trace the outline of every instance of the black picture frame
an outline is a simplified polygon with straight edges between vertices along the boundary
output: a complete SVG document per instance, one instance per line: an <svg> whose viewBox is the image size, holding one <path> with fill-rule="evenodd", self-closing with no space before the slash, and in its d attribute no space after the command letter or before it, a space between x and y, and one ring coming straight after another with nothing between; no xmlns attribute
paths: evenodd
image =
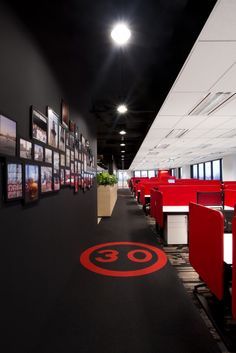
<svg viewBox="0 0 236 353"><path fill-rule="evenodd" d="M40 169L40 188L41 194L45 194L50 193L53 191L53 170L52 166L47 166L43 165Z"/></svg>
<svg viewBox="0 0 236 353"><path fill-rule="evenodd" d="M34 143L33 150L33 152L34 160L38 162L43 162L44 160L44 147L41 145Z"/></svg>
<svg viewBox="0 0 236 353"><path fill-rule="evenodd" d="M61 122L64 127L68 129L69 127L69 107L67 103L62 99L61 102Z"/></svg>
<svg viewBox="0 0 236 353"><path fill-rule="evenodd" d="M59 147L58 145L59 150L65 152L66 144L66 131L62 124L59 124Z"/></svg>
<svg viewBox="0 0 236 353"><path fill-rule="evenodd" d="M10 118L5 115L0 113L0 155L7 156L15 157L16 156L17 146L17 125L16 121Z"/></svg>
<svg viewBox="0 0 236 353"><path fill-rule="evenodd" d="M60 181L61 187L65 186L65 168L61 168L60 171Z"/></svg>
<svg viewBox="0 0 236 353"><path fill-rule="evenodd" d="M66 167L65 172L65 186L70 186L71 184L71 173L70 169L67 169Z"/></svg>
<svg viewBox="0 0 236 353"><path fill-rule="evenodd" d="M58 148L59 140L59 116L53 109L48 106L47 107L48 126L48 145L57 149Z"/></svg>
<svg viewBox="0 0 236 353"><path fill-rule="evenodd" d="M23 199L23 163L17 160L6 160L4 164L4 181L5 179L4 197L7 202L12 201L20 200Z"/></svg>
<svg viewBox="0 0 236 353"><path fill-rule="evenodd" d="M45 144L49 143L48 142L48 117L46 116L38 110L31 106L30 110L31 120L31 138Z"/></svg>
<svg viewBox="0 0 236 353"><path fill-rule="evenodd" d="M45 147L44 154L44 159L45 163L50 164L54 163L53 162L53 150L49 148Z"/></svg>
<svg viewBox="0 0 236 353"><path fill-rule="evenodd" d="M66 161L66 168L70 168L71 158L70 154L71 152L69 148L66 148L66 157L65 155Z"/></svg>
<svg viewBox="0 0 236 353"><path fill-rule="evenodd" d="M65 155L65 153L60 153L60 166L64 168L65 168L66 164Z"/></svg>
<svg viewBox="0 0 236 353"><path fill-rule="evenodd" d="M22 159L28 160L32 160L33 152L33 143L30 141L21 137L19 137L19 157Z"/></svg>
<svg viewBox="0 0 236 353"><path fill-rule="evenodd" d="M36 202L39 200L40 177L40 170L39 165L30 163L25 163L24 166L24 203L27 204L31 203Z"/></svg>

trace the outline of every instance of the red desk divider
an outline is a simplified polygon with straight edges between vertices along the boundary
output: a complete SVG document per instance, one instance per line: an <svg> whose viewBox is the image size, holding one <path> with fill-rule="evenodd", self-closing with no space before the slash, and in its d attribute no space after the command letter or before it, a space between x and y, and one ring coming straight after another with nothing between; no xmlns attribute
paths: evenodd
<svg viewBox="0 0 236 353"><path fill-rule="evenodd" d="M223 206L223 194L220 190L220 192L197 192L197 203L206 206Z"/></svg>
<svg viewBox="0 0 236 353"><path fill-rule="evenodd" d="M232 189L226 189L228 188L224 189L224 205L227 206L234 207L236 203L236 190Z"/></svg>
<svg viewBox="0 0 236 353"><path fill-rule="evenodd" d="M232 276L232 313L235 320L236 318L236 218L235 215L232 221L232 228L233 234L232 232L233 244L233 257Z"/></svg>
<svg viewBox="0 0 236 353"><path fill-rule="evenodd" d="M153 187L152 189L151 187L150 194L151 197L150 202L150 216L154 218L156 218L156 191L158 190L157 187Z"/></svg>
<svg viewBox="0 0 236 353"><path fill-rule="evenodd" d="M157 190L154 192L156 193L155 198L156 199L155 204L155 216L156 222L162 229L164 225L163 203L163 193Z"/></svg>
<svg viewBox="0 0 236 353"><path fill-rule="evenodd" d="M202 279L219 300L223 300L224 284L224 270L223 247L224 225L224 221L223 214L220 212L194 203L190 203L189 210L189 259L191 264Z"/></svg>

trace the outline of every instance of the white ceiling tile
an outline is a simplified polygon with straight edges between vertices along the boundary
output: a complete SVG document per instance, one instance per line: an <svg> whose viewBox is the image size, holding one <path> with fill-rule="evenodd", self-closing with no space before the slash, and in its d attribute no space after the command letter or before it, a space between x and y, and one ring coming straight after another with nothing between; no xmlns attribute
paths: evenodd
<svg viewBox="0 0 236 353"><path fill-rule="evenodd" d="M201 92L176 92L172 91L167 97L158 114L159 115L186 115L191 108L202 98L203 93Z"/></svg>
<svg viewBox="0 0 236 353"><path fill-rule="evenodd" d="M151 128L158 128L162 129L165 128L169 129L174 127L177 122L183 118L180 116L163 116L158 114L153 123Z"/></svg>
<svg viewBox="0 0 236 353"><path fill-rule="evenodd" d="M216 82L232 65L236 60L236 42L198 42L195 47L185 64L180 75L179 76L172 89L172 90L177 91L192 91L207 92Z"/></svg>
<svg viewBox="0 0 236 353"><path fill-rule="evenodd" d="M236 9L236 0L220 0L216 5L211 15L203 29L200 35L199 40L236 40L236 23L235 19Z"/></svg>
<svg viewBox="0 0 236 353"><path fill-rule="evenodd" d="M216 117L219 116L225 116L229 117L230 116L235 116L236 118L236 97L234 96L235 97L231 100L225 105L218 109L213 113L211 115ZM235 79L236 81L236 78Z"/></svg>

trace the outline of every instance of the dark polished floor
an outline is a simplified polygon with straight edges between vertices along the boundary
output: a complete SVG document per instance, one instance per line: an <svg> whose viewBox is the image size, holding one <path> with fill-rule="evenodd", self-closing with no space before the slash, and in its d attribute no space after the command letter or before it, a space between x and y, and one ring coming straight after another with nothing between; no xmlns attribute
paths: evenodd
<svg viewBox="0 0 236 353"><path fill-rule="evenodd" d="M80 249L78 256L78 263L62 298L55 311L42 332L42 340L33 353L130 353L219 353L219 349L207 329L199 314L187 294L175 270L169 262L164 265L164 255L158 250L154 250L148 246L159 248L157 238L148 226L143 213L139 208L128 190L120 190L118 200L111 218L103 219L97 227L97 234L88 234L88 248L95 244L101 247L84 256L83 260L86 267L91 267L91 271L80 264L80 255L87 249ZM145 244L143 246L128 244L101 245L109 242L132 242ZM136 277L138 271L147 271L159 266L154 272ZM130 277L124 277L128 270Z"/></svg>

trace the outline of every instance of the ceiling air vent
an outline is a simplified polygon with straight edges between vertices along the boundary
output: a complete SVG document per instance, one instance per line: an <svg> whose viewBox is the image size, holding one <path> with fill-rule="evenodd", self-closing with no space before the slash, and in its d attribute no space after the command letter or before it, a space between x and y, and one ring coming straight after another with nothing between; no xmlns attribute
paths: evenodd
<svg viewBox="0 0 236 353"><path fill-rule="evenodd" d="M169 132L171 133L169 133L164 137L167 138L179 138L186 134L189 130L187 129L174 129Z"/></svg>
<svg viewBox="0 0 236 353"><path fill-rule="evenodd" d="M170 145L168 144L160 144L156 146L158 147L157 148L161 149L165 149Z"/></svg>
<svg viewBox="0 0 236 353"><path fill-rule="evenodd" d="M231 98L235 95L235 93L229 92L218 92L216 93L209 93L187 114L190 115L209 115L214 111L224 104Z"/></svg>

